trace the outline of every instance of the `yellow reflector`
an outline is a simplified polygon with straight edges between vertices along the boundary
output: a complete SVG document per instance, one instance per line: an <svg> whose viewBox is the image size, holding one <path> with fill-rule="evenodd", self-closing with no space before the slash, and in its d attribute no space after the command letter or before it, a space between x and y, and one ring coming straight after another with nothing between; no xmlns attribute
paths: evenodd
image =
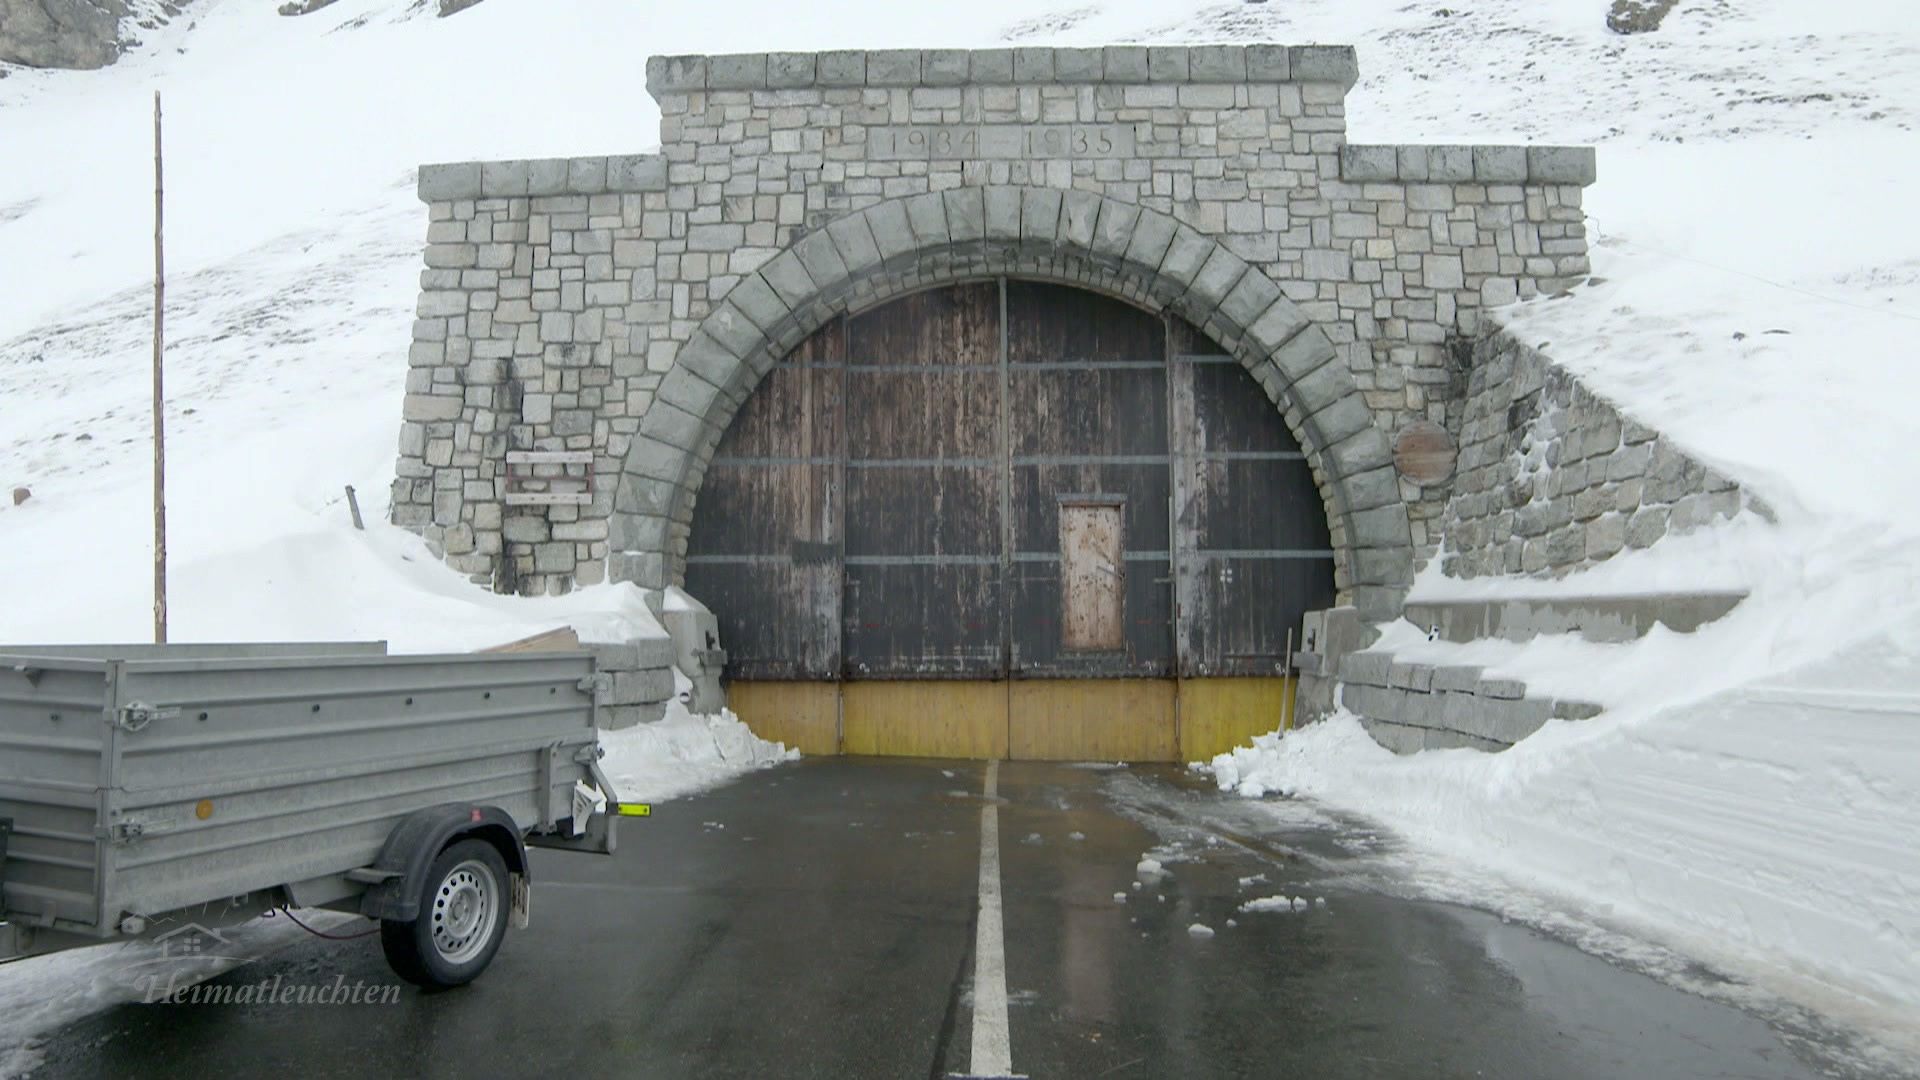
<svg viewBox="0 0 1920 1080"><path fill-rule="evenodd" d="M651 817L651 805L646 803L620 803L618 807L618 815L626 817Z"/></svg>

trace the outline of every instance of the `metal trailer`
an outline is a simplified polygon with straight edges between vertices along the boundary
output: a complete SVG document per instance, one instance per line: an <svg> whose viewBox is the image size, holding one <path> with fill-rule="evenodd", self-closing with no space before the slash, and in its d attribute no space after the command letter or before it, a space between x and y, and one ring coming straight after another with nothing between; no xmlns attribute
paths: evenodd
<svg viewBox="0 0 1920 1080"><path fill-rule="evenodd" d="M603 678L587 652L388 656L383 643L328 644L0 647L0 961L115 939L163 938L189 927L214 932L279 908L325 908L377 918L387 958L400 976L425 987L471 982L491 961L510 921L524 927L531 895L527 845L611 853L617 798L598 766L596 707Z"/></svg>

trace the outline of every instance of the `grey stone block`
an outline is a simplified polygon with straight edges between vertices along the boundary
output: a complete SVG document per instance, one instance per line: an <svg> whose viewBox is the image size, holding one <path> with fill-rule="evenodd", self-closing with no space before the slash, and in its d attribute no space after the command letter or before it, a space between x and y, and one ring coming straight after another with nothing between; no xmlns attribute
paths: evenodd
<svg viewBox="0 0 1920 1080"><path fill-rule="evenodd" d="M1140 208L1111 200L1104 200L1096 226L1092 250L1097 255L1117 260L1123 256L1132 237L1132 233L1141 213Z"/></svg>
<svg viewBox="0 0 1920 1080"><path fill-rule="evenodd" d="M1550 714L1553 719L1576 721L1588 719L1597 716L1604 711L1603 707L1597 704L1582 701L1561 699L1553 702Z"/></svg>
<svg viewBox="0 0 1920 1080"><path fill-rule="evenodd" d="M919 246L903 200L890 200L869 208L864 214L868 228L883 260L892 260L912 253Z"/></svg>
<svg viewBox="0 0 1920 1080"><path fill-rule="evenodd" d="M1020 214L1019 235L1023 240L1051 245L1056 241L1062 214L1062 193L1055 189L1037 189L1029 188L1020 193Z"/></svg>
<svg viewBox="0 0 1920 1080"><path fill-rule="evenodd" d="M646 61L646 83L649 93L657 98L663 93L696 91L704 89L706 84L706 58L701 56L652 56Z"/></svg>
<svg viewBox="0 0 1920 1080"><path fill-rule="evenodd" d="M1446 691L1471 694L1477 691L1482 669L1478 666L1464 665L1445 665L1434 668L1430 689L1436 692Z"/></svg>
<svg viewBox="0 0 1920 1080"><path fill-rule="evenodd" d="M1395 662L1390 665L1388 685L1427 695L1433 688L1434 669L1431 665L1402 662Z"/></svg>
<svg viewBox="0 0 1920 1080"><path fill-rule="evenodd" d="M808 235L792 246L792 250L797 257L820 292L829 292L845 282L849 275L848 269L834 242L824 231L817 231Z"/></svg>
<svg viewBox="0 0 1920 1080"><path fill-rule="evenodd" d="M528 190L528 163L524 161L491 161L482 164L481 195L489 197L525 196Z"/></svg>
<svg viewBox="0 0 1920 1080"><path fill-rule="evenodd" d="M952 86L965 84L970 78L970 56L966 50L955 49L923 50L921 57L921 76L924 86Z"/></svg>
<svg viewBox="0 0 1920 1080"><path fill-rule="evenodd" d="M667 190L667 162L663 156L655 154L614 156L606 159L607 179L607 191L622 193L634 193Z"/></svg>
<svg viewBox="0 0 1920 1080"><path fill-rule="evenodd" d="M1338 353L1319 326L1309 325L1300 330L1273 351L1269 358L1279 372L1289 383L1297 381L1322 366L1336 361Z"/></svg>
<svg viewBox="0 0 1920 1080"><path fill-rule="evenodd" d="M1109 83L1147 83L1150 76L1150 63L1148 49L1143 46L1108 46L1103 49L1103 79Z"/></svg>
<svg viewBox="0 0 1920 1080"><path fill-rule="evenodd" d="M1419 752L1426 747L1426 733L1424 729L1363 718L1363 726L1371 737L1383 747L1397 754L1405 755Z"/></svg>
<svg viewBox="0 0 1920 1080"><path fill-rule="evenodd" d="M1021 208L1022 189L998 186L982 189L985 238L991 241L1016 241L1020 238Z"/></svg>
<svg viewBox="0 0 1920 1080"><path fill-rule="evenodd" d="M1046 83L1055 81L1055 61L1053 49L1044 47L1022 47L1013 50L1013 81L1017 83Z"/></svg>
<svg viewBox="0 0 1920 1080"><path fill-rule="evenodd" d="M1670 510L1666 507L1645 507L1634 514L1627 524L1626 542L1629 547L1636 549L1648 548L1664 537L1667 531Z"/></svg>
<svg viewBox="0 0 1920 1080"><path fill-rule="evenodd" d="M892 87L921 85L921 53L917 50L877 50L868 53L866 61L866 84L870 86L883 86Z"/></svg>
<svg viewBox="0 0 1920 1080"><path fill-rule="evenodd" d="M1345 682L1363 685L1378 686L1387 686L1393 661L1391 654L1363 651L1351 653L1342 658L1339 668L1339 678Z"/></svg>
<svg viewBox="0 0 1920 1080"><path fill-rule="evenodd" d="M1225 248L1215 245L1193 280L1188 292L1189 318L1197 321L1213 311L1230 290L1249 269L1245 262ZM1106 212L1103 205L1103 217Z"/></svg>
<svg viewBox="0 0 1920 1080"><path fill-rule="evenodd" d="M1472 150L1474 174L1473 179L1481 183L1500 182L1524 183L1527 179L1528 171L1527 148L1520 146L1474 146Z"/></svg>
<svg viewBox="0 0 1920 1080"><path fill-rule="evenodd" d="M1400 154L1398 148L1390 146L1360 145L1350 144L1341 148L1340 157L1342 179L1351 182L1395 181L1399 179Z"/></svg>
<svg viewBox="0 0 1920 1080"><path fill-rule="evenodd" d="M780 299L789 309L796 310L814 298L817 289L810 275L797 254L790 247L761 266L759 273Z"/></svg>
<svg viewBox="0 0 1920 1080"><path fill-rule="evenodd" d="M1358 81L1358 65L1355 50L1350 46L1315 46L1290 46L1291 79L1296 82L1334 83L1349 90Z"/></svg>
<svg viewBox="0 0 1920 1080"><path fill-rule="evenodd" d="M1263 314L1282 298L1281 290L1265 272L1255 268L1241 277L1218 305L1218 313L1237 327L1250 327Z"/></svg>
<svg viewBox="0 0 1920 1080"><path fill-rule="evenodd" d="M1103 77L1103 59L1102 50L1098 48L1055 48L1053 60L1056 80L1060 82L1100 82Z"/></svg>
<svg viewBox="0 0 1920 1080"><path fill-rule="evenodd" d="M839 254L848 274L856 277L861 271L880 264L881 254L868 226L866 215L854 215L835 220L828 225L825 231Z"/></svg>
<svg viewBox="0 0 1920 1080"><path fill-rule="evenodd" d="M1125 261L1157 273L1178 230L1178 226L1174 219L1156 212L1142 210L1123 257ZM1279 294L1276 286L1274 293L1276 300Z"/></svg>
<svg viewBox="0 0 1920 1080"><path fill-rule="evenodd" d="M1291 82L1291 68L1288 49L1284 46L1268 44L1253 44L1246 47L1245 59L1248 80L1254 82Z"/></svg>
<svg viewBox="0 0 1920 1080"><path fill-rule="evenodd" d="M1413 557L1410 547L1359 549L1353 557L1353 579L1356 585L1388 585L1410 587L1413 580Z"/></svg>
<svg viewBox="0 0 1920 1080"><path fill-rule="evenodd" d="M762 89L768 86L768 56L764 53L711 55L707 59L708 68L706 85L708 89Z"/></svg>
<svg viewBox="0 0 1920 1080"><path fill-rule="evenodd" d="M591 195L605 193L607 184L607 160L604 156L569 159L566 187L569 193Z"/></svg>
<svg viewBox="0 0 1920 1080"><path fill-rule="evenodd" d="M816 54L816 81L818 85L829 87L860 87L866 84L866 53L858 50L836 50Z"/></svg>
<svg viewBox="0 0 1920 1080"><path fill-rule="evenodd" d="M767 56L767 85L774 89L813 87L816 81L816 61L814 53L776 52Z"/></svg>
<svg viewBox="0 0 1920 1080"><path fill-rule="evenodd" d="M1012 50L1008 49L973 50L969 55L970 63L970 82L977 84L1010 84L1013 79L1013 67Z"/></svg>
<svg viewBox="0 0 1920 1080"><path fill-rule="evenodd" d="M599 726L606 730L620 730L630 728L640 724L657 722L665 717L665 702L645 705L604 706L599 711ZM621 578L620 580L638 580L634 578Z"/></svg>
<svg viewBox="0 0 1920 1080"><path fill-rule="evenodd" d="M1246 47L1227 45L1203 45L1191 47L1189 54L1190 79L1195 82L1230 83L1245 82L1248 77Z"/></svg>
<svg viewBox="0 0 1920 1080"><path fill-rule="evenodd" d="M1476 692L1478 696L1486 698L1509 700L1522 698L1525 693L1525 686L1522 681L1508 678L1484 677L1477 684Z"/></svg>
<svg viewBox="0 0 1920 1080"><path fill-rule="evenodd" d="M1404 182L1423 182L1429 180L1429 157L1427 147L1402 145L1395 148L1396 153L1398 178Z"/></svg>
<svg viewBox="0 0 1920 1080"><path fill-rule="evenodd" d="M674 693L673 670L669 667L657 667L649 669L617 672L612 673L612 685L608 703L615 706L640 705L664 702L671 699Z"/></svg>
<svg viewBox="0 0 1920 1080"><path fill-rule="evenodd" d="M946 220L951 240L955 242L985 239L985 210L984 199L981 189L963 187L944 192L942 196L946 213Z"/></svg>
<svg viewBox="0 0 1920 1080"><path fill-rule="evenodd" d="M419 198L425 202L448 201L479 198L482 193L482 163L476 162L422 165L418 171L417 190Z"/></svg>
<svg viewBox="0 0 1920 1080"><path fill-rule="evenodd" d="M1387 465L1393 460L1388 440L1376 428L1369 426L1332 445L1321 447L1320 467L1336 482L1342 477ZM1390 506L1356 513L1351 516L1357 536L1363 536L1359 546L1402 546L1410 541L1404 506ZM1389 512L1398 513L1397 535L1390 540L1372 532L1362 535L1359 522L1364 518L1380 522L1387 528L1396 528L1387 524Z"/></svg>
<svg viewBox="0 0 1920 1080"><path fill-rule="evenodd" d="M1190 80L1190 66L1189 49L1179 46L1148 46L1149 79L1154 82L1185 82Z"/></svg>
<svg viewBox="0 0 1920 1080"><path fill-rule="evenodd" d="M1436 145L1427 148L1428 179L1432 182L1469 182L1475 178L1473 148L1468 146Z"/></svg>
<svg viewBox="0 0 1920 1080"><path fill-rule="evenodd" d="M1597 181L1596 150L1592 147L1548 146L1529 146L1527 150L1528 180L1537 184L1565 184L1592 185Z"/></svg>
<svg viewBox="0 0 1920 1080"><path fill-rule="evenodd" d="M926 193L908 198L902 203L917 244L931 247L945 245L950 240L944 203L939 193Z"/></svg>
<svg viewBox="0 0 1920 1080"><path fill-rule="evenodd" d="M1551 717L1552 703L1546 699L1522 698L1501 700L1482 700L1482 714L1487 723L1483 736L1507 743L1516 743L1533 733Z"/></svg>

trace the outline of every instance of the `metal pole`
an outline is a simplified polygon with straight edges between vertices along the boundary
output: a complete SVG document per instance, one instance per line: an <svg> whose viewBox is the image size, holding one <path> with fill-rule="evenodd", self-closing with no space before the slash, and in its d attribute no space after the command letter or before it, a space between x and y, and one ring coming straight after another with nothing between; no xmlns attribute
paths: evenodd
<svg viewBox="0 0 1920 1080"><path fill-rule="evenodd" d="M345 494L349 505L352 522L356 530L364 531L365 526L357 502L356 492L352 485L345 485Z"/></svg>
<svg viewBox="0 0 1920 1080"><path fill-rule="evenodd" d="M1282 668L1283 686L1282 719L1281 727L1283 732L1292 730L1293 711L1292 706L1298 682L1292 679L1292 665L1291 660L1293 637L1293 628L1289 626L1286 633L1286 641Z"/></svg>
<svg viewBox="0 0 1920 1080"><path fill-rule="evenodd" d="M154 295L153 394L154 491L153 498L154 520L154 642L163 645L167 640L166 528L163 358L164 352L164 204L161 95L157 90L154 96L155 221L154 240L155 277Z"/></svg>

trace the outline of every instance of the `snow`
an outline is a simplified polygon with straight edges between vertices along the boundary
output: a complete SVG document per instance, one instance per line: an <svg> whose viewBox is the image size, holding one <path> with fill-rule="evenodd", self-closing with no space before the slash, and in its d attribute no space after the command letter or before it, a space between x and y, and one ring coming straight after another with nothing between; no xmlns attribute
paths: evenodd
<svg viewBox="0 0 1920 1080"><path fill-rule="evenodd" d="M1345 718L1219 759L1220 781L1247 794L1288 791L1375 816L1431 857L1493 875L1870 1026L1911 1031L1920 999L1920 873L1915 853L1920 762L1920 476L1907 443L1920 369L1906 358L1920 310L1920 222L1905 197L1920 160L1920 29L1909 0L1681 4L1658 33L1621 39L1603 30L1604 0L1483 0L1468 7L1385 0L1067 0L918 5L856 0L826 18L769 0L633 5L494 0L442 21L397 0L345 0L297 20L251 0L200 0L118 65L96 73L14 71L0 83L0 491L28 485L32 499L0 510L0 641L142 640L148 625L147 385L151 90L167 95L172 616L176 639L383 638L399 651L468 650L571 624L586 641L658 631L635 590L607 585L540 601L491 596L440 565L417 538L384 524L424 224L411 176L419 161L638 152L656 143L657 113L640 86L646 53L847 47L1233 40L1353 42L1363 74L1348 103L1354 141L1599 143L1601 180L1587 195L1596 280L1499 313L1516 333L1766 501L1779 523L1743 518L1554 583L1418 581L1422 599L1737 589L1752 594L1734 614L1698 634L1603 647L1560 637L1523 645L1426 643L1406 626L1388 629L1395 649L1522 677L1539 691L1604 702L1608 713L1578 725L1554 723L1508 754L1387 756ZM680 712L661 724L606 736L622 798L659 798L780 757L730 720ZM348 524L344 485L356 487L367 530ZM564 57L565 79L524 58Z"/></svg>
<svg viewBox="0 0 1920 1080"><path fill-rule="evenodd" d="M1197 940L1206 940L1215 937L1215 931L1207 925L1193 922L1188 928L1189 935Z"/></svg>
<svg viewBox="0 0 1920 1080"><path fill-rule="evenodd" d="M799 752L758 738L729 709L712 716L691 715L682 702L669 702L664 720L615 731L602 732L600 741L607 754L600 764L623 802L659 802L694 794L749 772L800 758Z"/></svg>

